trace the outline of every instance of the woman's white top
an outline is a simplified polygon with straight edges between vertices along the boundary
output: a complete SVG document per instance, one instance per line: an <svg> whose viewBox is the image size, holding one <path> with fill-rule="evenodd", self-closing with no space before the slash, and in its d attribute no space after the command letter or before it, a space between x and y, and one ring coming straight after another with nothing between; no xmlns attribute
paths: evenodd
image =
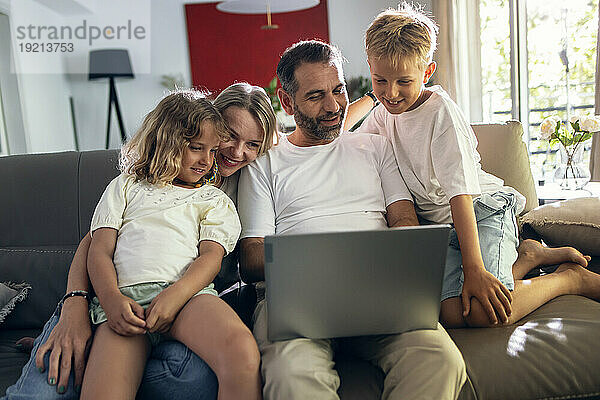
<svg viewBox="0 0 600 400"><path fill-rule="evenodd" d="M241 225L233 202L224 192L213 186L208 185L192 189L179 187L171 185L159 186L144 181L136 181L134 176L123 173L110 182L103 194L95 210L92 220L90 232L105 227L116 229L118 234L113 260L117 273L119 287L148 282L175 282L181 277L191 262L198 257L198 246L201 240L210 240L221 244L227 254L234 249L240 233Z"/></svg>

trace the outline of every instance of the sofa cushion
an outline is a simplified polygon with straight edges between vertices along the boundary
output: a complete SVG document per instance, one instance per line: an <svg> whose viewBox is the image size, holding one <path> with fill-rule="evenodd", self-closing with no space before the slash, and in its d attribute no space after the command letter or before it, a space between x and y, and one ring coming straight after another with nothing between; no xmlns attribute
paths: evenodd
<svg viewBox="0 0 600 400"><path fill-rule="evenodd" d="M0 247L63 246L78 242L80 238L78 231L78 202L77 167L80 153L74 152L0 157L0 187L3 193L0 197L0 219L2 226L0 230Z"/></svg>
<svg viewBox="0 0 600 400"><path fill-rule="evenodd" d="M2 325L2 329L30 329L41 328L51 315L59 301L65 293L68 270L75 251L75 247L59 248L0 248L0 270L2 274L2 279L18 282L27 281L31 286L28 298L23 301L6 319Z"/></svg>
<svg viewBox="0 0 600 400"><path fill-rule="evenodd" d="M474 393L461 393L461 399L469 398L490 400L519 399L586 398L600 395L600 382L598 378L598 365L600 365L600 349L597 338L592 332L600 332L600 303L580 296L569 295L559 297L544 305L514 325L482 329L450 329L448 332L463 354Z"/></svg>
<svg viewBox="0 0 600 400"><path fill-rule="evenodd" d="M514 188L526 197L526 205L524 212L528 211L538 206L538 201L533 178L530 167L527 148L523 140L523 129L521 123L517 121L507 121L506 123L482 124L473 124L472 126L479 143L477 149L481 156L481 165L483 170L503 179L506 185Z"/></svg>
<svg viewBox="0 0 600 400"><path fill-rule="evenodd" d="M547 204L536 208L523 216L521 222L530 226L549 246L573 246L585 254L600 256L600 197L586 197L573 199Z"/></svg>
<svg viewBox="0 0 600 400"><path fill-rule="evenodd" d="M119 150L101 150L99 151L88 151L80 153L79 178L79 216L80 236L83 237L89 230L90 225L93 213L98 202L108 183L121 173L118 168Z"/></svg>
<svg viewBox="0 0 600 400"><path fill-rule="evenodd" d="M22 283L2 282L0 285L0 323L2 323L7 316L13 311L17 303L22 301L26 298L28 293L31 288L27 283Z"/></svg>
<svg viewBox="0 0 600 400"><path fill-rule="evenodd" d="M0 397L4 395L7 388L16 382L20 375L23 367L29 359L29 353L22 352L15 346L15 342L24 336L35 337L41 333L41 330L0 330Z"/></svg>

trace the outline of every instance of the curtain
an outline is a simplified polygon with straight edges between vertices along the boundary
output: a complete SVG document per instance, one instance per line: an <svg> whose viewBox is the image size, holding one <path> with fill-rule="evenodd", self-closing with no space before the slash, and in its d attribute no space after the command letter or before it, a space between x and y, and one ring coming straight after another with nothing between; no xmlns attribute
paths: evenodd
<svg viewBox="0 0 600 400"><path fill-rule="evenodd" d="M600 181L600 133L598 133L593 136L592 143L592 150L590 159L591 181ZM600 6L597 12L599 12L597 41L596 60L595 83L595 115L600 115Z"/></svg>
<svg viewBox="0 0 600 400"><path fill-rule="evenodd" d="M479 6L479 0L432 0L432 8L434 19L439 26L438 45L434 58L437 64L437 68L431 82L442 86L459 106L469 122L481 122L483 117L481 78L481 52Z"/></svg>

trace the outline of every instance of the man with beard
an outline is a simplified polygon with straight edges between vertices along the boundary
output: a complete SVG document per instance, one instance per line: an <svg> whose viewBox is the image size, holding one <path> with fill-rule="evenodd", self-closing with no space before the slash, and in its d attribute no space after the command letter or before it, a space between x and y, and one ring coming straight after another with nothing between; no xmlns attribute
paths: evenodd
<svg viewBox="0 0 600 400"><path fill-rule="evenodd" d="M284 52L276 70L282 87L277 94L287 114L293 114L298 128L267 153L243 170L239 181L238 204L243 228L241 247L241 273L246 282L264 281L264 235L377 229L418 224L411 197L400 175L390 142L384 136L365 134L340 134L348 102L342 68L342 56L336 48L318 41L296 43ZM437 330L423 330L394 335L384 335L338 339L314 340L302 338L270 343L267 337L267 312L265 300L260 300L254 315L254 334L261 352L264 399L338 399L339 377L333 366L334 349L341 346L380 367L386 375L382 399L455 399L466 378L464 362L458 350L440 324Z"/></svg>

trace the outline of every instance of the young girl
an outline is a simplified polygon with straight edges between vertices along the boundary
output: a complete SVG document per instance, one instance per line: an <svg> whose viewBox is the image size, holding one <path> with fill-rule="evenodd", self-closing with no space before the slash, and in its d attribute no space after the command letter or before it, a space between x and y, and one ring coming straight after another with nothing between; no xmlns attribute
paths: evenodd
<svg viewBox="0 0 600 400"><path fill-rule="evenodd" d="M88 260L88 272L97 297L91 301L90 312L93 323L97 325L83 382L82 398L134 399L151 346L166 337L181 341L208 363L217 376L219 383L218 399L261 399L261 383L259 375L260 357L252 335L232 309L219 299L211 283L219 270L223 256L234 248L240 232L240 223L233 203L223 192L213 186L220 179L214 158L220 142L229 139L228 131L221 116L216 109L200 92L190 90L169 94L146 117L139 131L123 148L121 158L121 174L108 185L95 210L90 229L92 237Z"/></svg>

